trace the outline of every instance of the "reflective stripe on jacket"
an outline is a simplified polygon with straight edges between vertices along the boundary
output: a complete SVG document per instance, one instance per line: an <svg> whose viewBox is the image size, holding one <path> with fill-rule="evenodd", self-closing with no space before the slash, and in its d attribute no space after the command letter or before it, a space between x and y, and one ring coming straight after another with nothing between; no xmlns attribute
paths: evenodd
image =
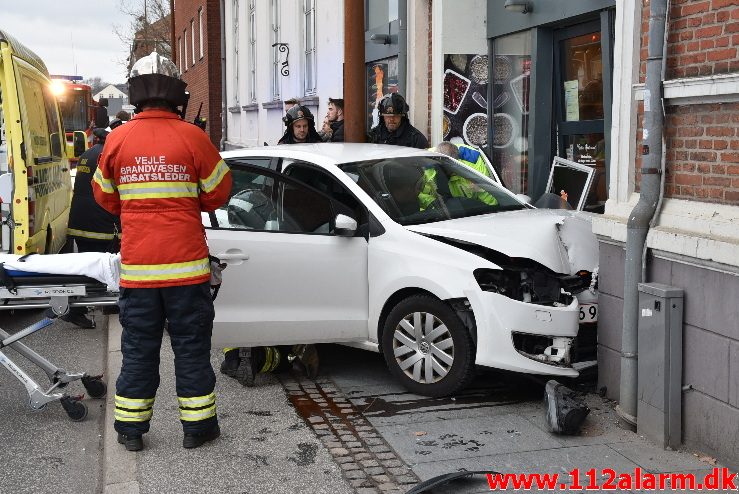
<svg viewBox="0 0 739 494"><path fill-rule="evenodd" d="M174 113L162 110L148 110L136 115L127 125L118 127L108 135L93 181L93 189L96 201L112 214L120 214L122 229L126 232L121 245L121 286L127 288L146 288L198 284L209 280L210 269L204 228L201 221L201 212L214 211L227 200L231 190L231 173L206 134L199 128L182 120Z"/></svg>

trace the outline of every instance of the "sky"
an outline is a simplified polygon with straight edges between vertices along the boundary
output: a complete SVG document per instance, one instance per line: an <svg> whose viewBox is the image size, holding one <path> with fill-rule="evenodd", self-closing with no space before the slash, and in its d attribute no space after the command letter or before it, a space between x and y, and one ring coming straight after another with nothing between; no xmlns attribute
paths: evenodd
<svg viewBox="0 0 739 494"><path fill-rule="evenodd" d="M128 28L131 20L119 11L120 0L0 0L0 29L10 34L42 58L51 74L80 75L87 79L97 76L110 83L122 83L126 81L125 64L129 49L114 32L114 25Z"/></svg>

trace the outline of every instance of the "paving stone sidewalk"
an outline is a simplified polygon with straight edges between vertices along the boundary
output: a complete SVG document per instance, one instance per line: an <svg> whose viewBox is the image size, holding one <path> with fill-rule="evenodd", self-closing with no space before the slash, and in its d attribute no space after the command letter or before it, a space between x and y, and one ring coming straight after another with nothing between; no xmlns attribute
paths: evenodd
<svg viewBox="0 0 739 494"><path fill-rule="evenodd" d="M578 436L562 436L549 433L546 426L541 386L510 374L485 373L474 382L471 388L455 398L431 398L410 394L392 380L380 355L344 347L339 350L321 347L324 375L374 429L419 479L426 480L441 474L465 470L497 471L503 473L555 473L566 476L577 467L583 480L588 470L612 469L617 473L633 473L637 467L649 473L691 473L701 479L716 467L706 456L690 451L666 451L638 435L619 426L614 403L590 393L585 398L591 411ZM481 476L433 490L438 493L475 493L490 492L487 480ZM601 486L607 478L599 474L597 481ZM614 492L641 492L641 490L618 490ZM674 490L669 492L697 492Z"/></svg>

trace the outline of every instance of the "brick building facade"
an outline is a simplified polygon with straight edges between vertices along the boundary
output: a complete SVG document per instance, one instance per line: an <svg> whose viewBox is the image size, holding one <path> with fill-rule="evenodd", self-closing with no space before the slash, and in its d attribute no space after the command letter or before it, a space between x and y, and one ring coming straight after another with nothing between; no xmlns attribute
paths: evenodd
<svg viewBox="0 0 739 494"><path fill-rule="evenodd" d="M193 121L202 103L201 117L207 118L206 130L214 145L220 148L222 133L221 111L222 107L221 88L221 20L218 0L175 0L174 7L173 59L180 70L183 80L188 84L187 89L191 94L185 119Z"/></svg>
<svg viewBox="0 0 739 494"><path fill-rule="evenodd" d="M739 184L739 0L671 0L668 15L664 98L665 176L664 199L655 225L649 231L646 281L667 284L684 290L682 377L682 442L689 449L711 455L733 468L739 467L739 321ZM623 322L626 225L639 196L643 128L644 94L650 6L648 0L624 0L617 10L615 47L611 185L605 215L594 220L594 230L600 241L599 381L610 397L618 400Z"/></svg>

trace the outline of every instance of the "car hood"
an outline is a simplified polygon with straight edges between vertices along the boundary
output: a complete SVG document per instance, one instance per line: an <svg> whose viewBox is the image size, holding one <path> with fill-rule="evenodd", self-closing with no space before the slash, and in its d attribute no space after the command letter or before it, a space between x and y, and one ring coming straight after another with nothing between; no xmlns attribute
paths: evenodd
<svg viewBox="0 0 739 494"><path fill-rule="evenodd" d="M475 244L501 253L510 257L531 259L558 273L573 274L580 270L596 271L598 263L598 243L592 231L590 216L586 213L565 210L527 209L418 225L408 225L407 229L417 233L447 238Z"/></svg>

